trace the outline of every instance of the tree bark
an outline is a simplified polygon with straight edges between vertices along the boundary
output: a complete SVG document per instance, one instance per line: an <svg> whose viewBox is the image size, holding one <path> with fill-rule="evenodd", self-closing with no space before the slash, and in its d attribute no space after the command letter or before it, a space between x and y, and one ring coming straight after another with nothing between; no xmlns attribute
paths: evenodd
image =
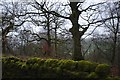
<svg viewBox="0 0 120 80"><path fill-rule="evenodd" d="M57 55L57 26L55 29L55 55Z"/></svg>
<svg viewBox="0 0 120 80"><path fill-rule="evenodd" d="M51 41L50 28L50 14L48 13L47 17L46 15L47 21L47 34L48 42L49 52L48 50L47 54L49 57L51 53L50 48L51 50Z"/></svg>
<svg viewBox="0 0 120 80"><path fill-rule="evenodd" d="M6 36L10 31L12 28L13 30L14 22L10 22L9 26L2 30L2 53L5 54L6 53L6 49L7 47L6 48L7 42Z"/></svg>
<svg viewBox="0 0 120 80"><path fill-rule="evenodd" d="M78 22L79 18L80 13L81 15L80 11L79 11L77 6L78 2L70 2L70 6L72 11L72 14L70 16L70 21L71 21L73 26L72 27L70 30L71 34L72 32L74 44L74 48L72 49L74 49L73 53L74 51L73 56L73 60L83 60L84 59L82 55L81 48L81 38L83 34L81 34L81 32L79 30L80 26Z"/></svg>
<svg viewBox="0 0 120 80"><path fill-rule="evenodd" d="M81 40L80 42L81 36L80 37L79 33L75 33L75 35L73 35L74 47L73 60L83 60L84 59L82 55L81 48ZM76 30L75 29L75 31L76 31Z"/></svg>
<svg viewBox="0 0 120 80"><path fill-rule="evenodd" d="M2 35L2 53L5 54L6 52L6 45L5 47L6 43L5 45L6 41L5 43L5 37L4 39Z"/></svg>
<svg viewBox="0 0 120 80"><path fill-rule="evenodd" d="M115 60L116 56L115 58L116 54L116 50L117 40L117 35L118 34L114 33L113 46L112 57L111 61L112 65L113 65L117 64L115 63L116 61Z"/></svg>

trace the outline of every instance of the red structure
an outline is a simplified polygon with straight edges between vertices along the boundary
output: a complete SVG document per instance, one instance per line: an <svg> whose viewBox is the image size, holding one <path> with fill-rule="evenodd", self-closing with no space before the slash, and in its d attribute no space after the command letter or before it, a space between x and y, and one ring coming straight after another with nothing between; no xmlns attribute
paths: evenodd
<svg viewBox="0 0 120 80"><path fill-rule="evenodd" d="M51 46L49 46L47 42L45 42L42 47L44 55L45 54L46 55L50 55L50 54L52 51Z"/></svg>
<svg viewBox="0 0 120 80"><path fill-rule="evenodd" d="M118 66L115 66L115 65L111 67L111 72L112 76L119 76L119 70Z"/></svg>

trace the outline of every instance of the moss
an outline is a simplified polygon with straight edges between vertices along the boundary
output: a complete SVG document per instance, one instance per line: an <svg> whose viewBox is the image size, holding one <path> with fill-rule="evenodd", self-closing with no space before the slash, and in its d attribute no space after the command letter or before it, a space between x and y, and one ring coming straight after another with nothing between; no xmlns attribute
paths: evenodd
<svg viewBox="0 0 120 80"><path fill-rule="evenodd" d="M35 58L31 58L26 61L26 64L30 64L28 65L38 63L42 60L40 58L34 57Z"/></svg>
<svg viewBox="0 0 120 80"><path fill-rule="evenodd" d="M80 61L78 61L77 68L77 70L81 71L85 72L83 71L88 72L94 72L97 65L96 63L92 63L88 61L82 60Z"/></svg>
<svg viewBox="0 0 120 80"><path fill-rule="evenodd" d="M96 67L95 72L101 77L105 77L109 75L110 73L110 66L106 64L100 64Z"/></svg>
<svg viewBox="0 0 120 80"><path fill-rule="evenodd" d="M109 76L109 71L110 69L108 65L104 64L98 64L87 61L82 60L82 61L65 60L51 59L42 59L35 57L36 58L31 58L25 61L19 59L15 57L16 58L12 57L6 57L6 58L4 57L2 62L3 64L3 78L7 77L16 78L16 77L19 78L19 77L26 78L24 77L31 78L57 78L63 80L60 78L78 78L84 80L88 79L89 80L99 79L97 78L102 79L107 79L108 74Z"/></svg>
<svg viewBox="0 0 120 80"><path fill-rule="evenodd" d="M118 77L108 77L104 80L120 80L120 78Z"/></svg>
<svg viewBox="0 0 120 80"><path fill-rule="evenodd" d="M47 59L44 64L45 67L50 67L54 68L60 66L56 64L59 62L57 59Z"/></svg>
<svg viewBox="0 0 120 80"><path fill-rule="evenodd" d="M62 69L71 70L75 70L76 68L76 66L77 62L72 60L62 60L58 63L60 68Z"/></svg>
<svg viewBox="0 0 120 80"><path fill-rule="evenodd" d="M89 79L98 79L98 75L94 72L92 72L86 77Z"/></svg>

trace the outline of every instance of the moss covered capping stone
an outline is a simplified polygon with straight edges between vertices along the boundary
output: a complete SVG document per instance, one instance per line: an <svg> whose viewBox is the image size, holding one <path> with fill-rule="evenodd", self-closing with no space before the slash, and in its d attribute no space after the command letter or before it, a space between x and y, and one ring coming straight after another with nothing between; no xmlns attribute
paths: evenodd
<svg viewBox="0 0 120 80"><path fill-rule="evenodd" d="M68 79L72 79L70 78L74 79L75 78L83 80L95 80L104 79L108 77L109 75L110 67L106 64L100 64L94 63L87 61L83 60L79 61L67 60L49 59L42 59L35 57L36 58L31 58L27 60L22 60L18 58L14 57L4 57L3 59L2 57L3 71L3 78L56 78L60 80L63 80L63 78Z"/></svg>

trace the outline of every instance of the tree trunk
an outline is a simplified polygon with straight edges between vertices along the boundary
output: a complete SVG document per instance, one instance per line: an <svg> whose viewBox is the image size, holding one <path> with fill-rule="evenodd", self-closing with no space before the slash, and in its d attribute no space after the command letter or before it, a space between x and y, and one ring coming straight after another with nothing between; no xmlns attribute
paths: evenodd
<svg viewBox="0 0 120 80"><path fill-rule="evenodd" d="M6 43L4 37L2 35L2 54L5 54L6 52L6 45L5 47Z"/></svg>
<svg viewBox="0 0 120 80"><path fill-rule="evenodd" d="M57 55L57 29L55 27L55 55Z"/></svg>
<svg viewBox="0 0 120 80"><path fill-rule="evenodd" d="M78 3L78 2L70 2L70 6L72 11L72 14L70 16L70 20L73 26L72 27L69 31L72 33L73 37L74 45L73 43L74 47L73 49L74 49L73 53L74 51L72 58L73 56L73 60L83 60L84 59L82 55L81 48L81 37L83 36L84 32L83 33L84 29L83 31L79 31L79 28L81 28L78 22L79 18L79 16L81 13L78 9L77 5Z"/></svg>
<svg viewBox="0 0 120 80"><path fill-rule="evenodd" d="M47 17L47 33L48 41L48 45L49 51L47 53L48 56L52 55L51 54L51 41L50 28L50 14L48 14Z"/></svg>
<svg viewBox="0 0 120 80"><path fill-rule="evenodd" d="M114 34L115 35L113 41L114 39L113 44L112 58L111 61L112 65L115 65L116 63L116 56L115 58L116 54L116 46L117 40L117 36L118 35Z"/></svg>
<svg viewBox="0 0 120 80"><path fill-rule="evenodd" d="M72 32L73 37L72 37L74 42L73 47L74 45L73 49L73 53L74 52L72 57L74 58L72 59L77 61L80 60L84 60L84 57L82 56L81 45L81 38L83 34L83 32L79 31L79 24L75 24L75 26L73 26L70 30L71 34Z"/></svg>
<svg viewBox="0 0 120 80"><path fill-rule="evenodd" d="M80 42L81 36L80 38L79 34L77 34L73 36L74 46L73 61L74 60L83 60L84 59L82 55L81 48L81 40Z"/></svg>
<svg viewBox="0 0 120 80"><path fill-rule="evenodd" d="M10 31L12 28L13 30L14 22L10 22L9 26L7 27L3 30L2 31L2 53L6 54L4 53L6 53L6 50L7 46L6 48L7 42L6 36Z"/></svg>

